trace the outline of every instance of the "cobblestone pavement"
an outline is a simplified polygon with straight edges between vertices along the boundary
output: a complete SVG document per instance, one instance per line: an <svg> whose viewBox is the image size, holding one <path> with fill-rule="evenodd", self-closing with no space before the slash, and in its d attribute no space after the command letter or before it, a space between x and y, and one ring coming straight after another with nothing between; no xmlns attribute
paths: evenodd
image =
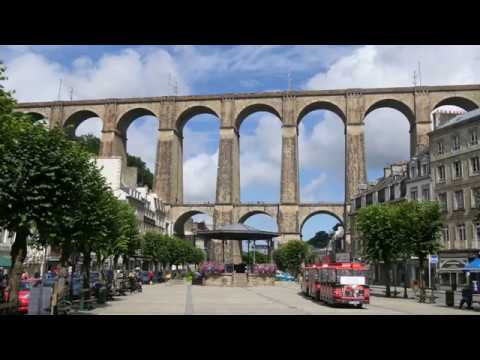
<svg viewBox="0 0 480 360"><path fill-rule="evenodd" d="M95 309L86 313L94 315L125 315L184 314L191 315L195 314L204 315L253 315L257 314L268 315L284 314L315 315L480 315L480 310L477 305L476 310L461 310L457 308L450 308L440 304L420 304L413 300L372 297L370 305L365 309L330 307L314 301L301 295L298 284L280 282L273 286L239 288L194 286L183 284L160 284L145 286L142 293L120 297L104 306Z"/></svg>

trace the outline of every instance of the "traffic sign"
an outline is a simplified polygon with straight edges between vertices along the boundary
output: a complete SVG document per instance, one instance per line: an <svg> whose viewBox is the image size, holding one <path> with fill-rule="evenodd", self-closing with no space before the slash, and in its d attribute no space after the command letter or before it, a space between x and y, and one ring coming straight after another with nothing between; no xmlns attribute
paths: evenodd
<svg viewBox="0 0 480 360"><path fill-rule="evenodd" d="M431 255L430 258L430 263L433 264L437 264L438 262L438 256L436 255Z"/></svg>

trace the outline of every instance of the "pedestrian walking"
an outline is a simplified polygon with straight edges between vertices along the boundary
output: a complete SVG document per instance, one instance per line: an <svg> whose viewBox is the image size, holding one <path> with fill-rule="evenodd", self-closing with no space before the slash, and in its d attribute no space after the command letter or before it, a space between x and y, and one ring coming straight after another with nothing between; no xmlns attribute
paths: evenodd
<svg viewBox="0 0 480 360"><path fill-rule="evenodd" d="M473 284L470 284L462 290L462 297L459 308L462 309L463 306L466 302L468 310L469 309L472 309L473 288Z"/></svg>

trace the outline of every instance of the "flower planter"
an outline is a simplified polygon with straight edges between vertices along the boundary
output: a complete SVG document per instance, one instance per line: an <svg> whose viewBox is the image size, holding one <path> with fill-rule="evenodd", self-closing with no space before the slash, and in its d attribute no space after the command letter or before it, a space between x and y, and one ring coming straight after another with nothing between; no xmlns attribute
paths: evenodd
<svg viewBox="0 0 480 360"><path fill-rule="evenodd" d="M204 277L203 281L203 285L206 286L231 286L232 282L232 278L231 274L227 274L223 273L224 274L208 274Z"/></svg>

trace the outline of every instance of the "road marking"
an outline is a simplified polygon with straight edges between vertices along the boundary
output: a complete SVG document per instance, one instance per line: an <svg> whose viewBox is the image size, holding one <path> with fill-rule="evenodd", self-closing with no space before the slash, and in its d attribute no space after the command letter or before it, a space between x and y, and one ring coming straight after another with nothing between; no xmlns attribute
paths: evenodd
<svg viewBox="0 0 480 360"><path fill-rule="evenodd" d="M194 312L193 307L192 295L191 284L188 284L187 287L186 295L185 308L185 315L193 315Z"/></svg>

